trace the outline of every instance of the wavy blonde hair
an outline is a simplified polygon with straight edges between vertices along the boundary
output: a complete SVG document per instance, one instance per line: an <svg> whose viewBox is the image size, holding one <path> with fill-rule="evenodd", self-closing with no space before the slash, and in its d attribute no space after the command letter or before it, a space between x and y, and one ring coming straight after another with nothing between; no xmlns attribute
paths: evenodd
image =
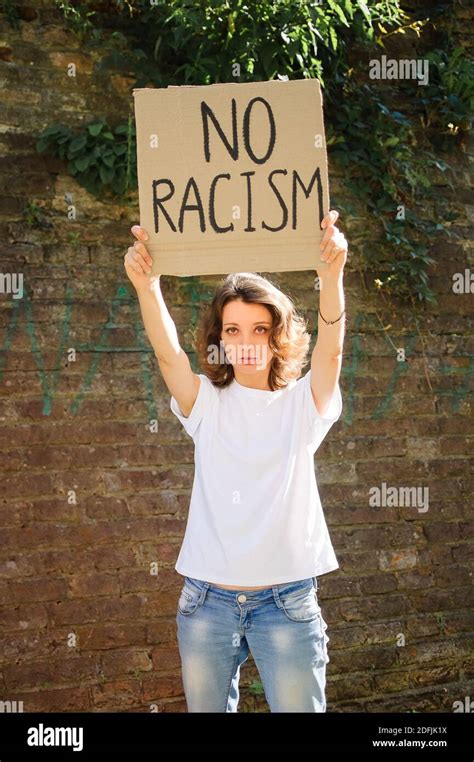
<svg viewBox="0 0 474 762"><path fill-rule="evenodd" d="M225 360L218 364L209 362L209 347L221 347L222 320L223 308L230 301L240 300L246 303L261 304L268 308L272 316L272 325L269 336L269 347L273 355L269 375L269 385L272 391L286 387L290 380L299 378L306 359L311 339L306 327L306 320L296 312L295 306L291 299L266 278L255 273L243 272L229 274L217 288L212 300L201 320L197 330L196 349L202 372L218 387L227 387L234 378L234 367Z"/></svg>

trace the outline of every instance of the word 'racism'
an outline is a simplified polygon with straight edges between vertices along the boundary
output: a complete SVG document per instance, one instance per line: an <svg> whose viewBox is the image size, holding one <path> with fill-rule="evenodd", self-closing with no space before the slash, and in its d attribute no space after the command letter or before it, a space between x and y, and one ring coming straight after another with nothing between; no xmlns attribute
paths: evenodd
<svg viewBox="0 0 474 762"><path fill-rule="evenodd" d="M234 224L228 220L218 222L215 214L216 196L219 192L220 183L234 181L230 173L218 173L210 183L208 203L203 205L202 196L196 178L192 176L186 182L180 201L179 220L173 220L166 205L175 194L175 186L170 177L152 180L154 224L156 233L160 232L161 215L172 231L183 233L186 215L190 213L198 214L200 229L203 233L207 231L205 209L208 209L208 225L217 233L226 233L234 231ZM291 225L294 230L298 227L298 187L303 192L305 199L309 198L316 182L316 196L315 225L318 230L323 217L323 193L320 168L318 165L306 185L298 171L294 169L290 172L285 168L274 168L269 171L266 179L281 208L281 221L273 226L261 220L261 227L271 232L277 232L286 228L289 222L289 210L285 198L291 193ZM248 104L244 114L242 128L243 140L247 156L257 165L264 165L270 160L276 143L276 123L270 104L263 97L254 97ZM236 162L239 160L239 151L236 101L232 98L232 142L230 142L211 108L205 101L201 101L201 110L204 158L207 163L211 162L209 121L213 124L231 159ZM250 123L252 110L256 102L263 104L268 120L269 131L268 146L263 156L257 156L253 150L250 139ZM255 171L245 171L238 174L245 200L247 224L244 232L254 232L252 187ZM283 193L279 190L278 183L283 187Z"/></svg>

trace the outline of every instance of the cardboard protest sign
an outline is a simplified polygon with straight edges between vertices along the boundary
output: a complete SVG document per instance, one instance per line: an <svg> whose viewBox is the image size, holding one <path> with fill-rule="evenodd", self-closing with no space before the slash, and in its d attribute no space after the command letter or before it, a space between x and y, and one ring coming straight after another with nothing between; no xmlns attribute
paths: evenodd
<svg viewBox="0 0 474 762"><path fill-rule="evenodd" d="M150 234L146 245L153 259L152 274L183 275L217 274L243 271L266 272L322 269L328 265L320 260L321 221L329 209L327 162L320 83L314 79L293 80L134 89L139 189L140 225Z"/></svg>

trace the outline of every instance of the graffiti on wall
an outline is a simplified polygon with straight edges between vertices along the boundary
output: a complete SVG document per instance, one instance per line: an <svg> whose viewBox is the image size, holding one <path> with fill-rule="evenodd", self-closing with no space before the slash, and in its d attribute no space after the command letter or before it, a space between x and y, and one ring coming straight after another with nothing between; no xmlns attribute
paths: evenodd
<svg viewBox="0 0 474 762"><path fill-rule="evenodd" d="M34 308L26 288L21 299L12 299L10 315L0 340L0 381L7 368L9 353L14 349L16 336L23 324L29 338L32 354L39 379L43 402L42 412L45 417L51 414L61 374L67 371L64 361L71 343L77 353L84 352L91 357L79 389L70 404L70 412L74 415L79 413L83 401L89 391L100 366L103 353L140 353L140 375L149 419L158 419L152 378L158 369L154 354L144 331L137 299L127 286L120 285L110 305L109 317L98 329L98 340L94 343L83 343L71 342L69 337L74 304L74 290L68 285L64 302L64 314L53 368L46 371L43 353L35 325ZM357 381L369 356L361 348L362 332L371 328L374 317L367 313L355 313L351 330L346 333L341 385L343 389L344 409L342 420L347 424L351 424L357 403ZM373 419L382 418L390 411L400 378L410 372L410 358L415 357L420 345L420 336L415 333L403 335L405 361L399 362L390 342L390 352L393 357L390 374L385 388L377 398L369 417ZM468 362L461 365L445 363L439 366L439 375L461 378L462 382L446 389L437 389L434 394L451 398L451 409L453 413L459 412L460 404L469 392L471 378L474 372L474 357L468 356ZM110 346L108 340L111 331L119 325L120 310L126 305L132 305L133 323L136 340L134 346ZM196 325L204 299L194 279L184 279L182 284L191 312L190 326ZM199 373L194 352L190 347L189 356L194 370ZM24 311L23 322L20 322L20 310ZM449 358L461 357L453 353Z"/></svg>

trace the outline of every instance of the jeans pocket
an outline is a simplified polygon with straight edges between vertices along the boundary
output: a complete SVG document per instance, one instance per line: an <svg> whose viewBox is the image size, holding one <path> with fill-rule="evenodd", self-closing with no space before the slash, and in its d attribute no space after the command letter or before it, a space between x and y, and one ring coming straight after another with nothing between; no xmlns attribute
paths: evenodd
<svg viewBox="0 0 474 762"><path fill-rule="evenodd" d="M315 588L312 585L311 588L306 587L297 589L290 592L280 592L279 597L282 607L283 612L290 621L295 622L311 622L316 620L320 615L321 610L318 602Z"/></svg>
<svg viewBox="0 0 474 762"><path fill-rule="evenodd" d="M201 592L193 588L185 583L182 588L178 602L178 612L185 616L189 616L193 614L198 607L200 602Z"/></svg>

